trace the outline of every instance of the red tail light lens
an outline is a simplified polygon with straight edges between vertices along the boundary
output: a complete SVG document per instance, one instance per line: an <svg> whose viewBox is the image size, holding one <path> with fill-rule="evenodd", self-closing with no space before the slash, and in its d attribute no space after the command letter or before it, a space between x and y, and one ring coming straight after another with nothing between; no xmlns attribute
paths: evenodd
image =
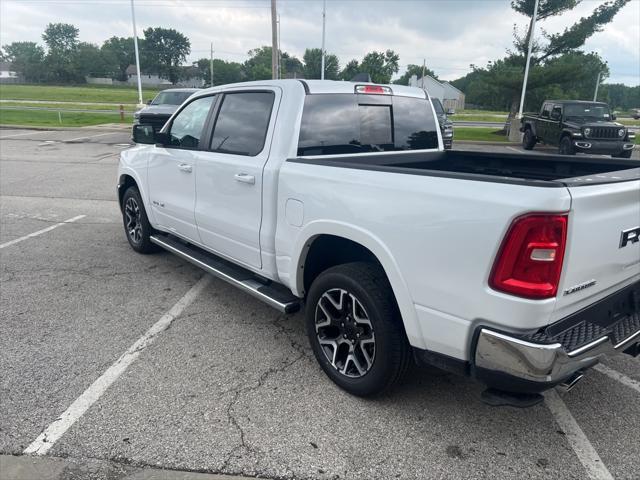
<svg viewBox="0 0 640 480"><path fill-rule="evenodd" d="M373 85L357 85L356 88L356 93L365 94L391 95L392 93L391 88L383 86Z"/></svg>
<svg viewBox="0 0 640 480"><path fill-rule="evenodd" d="M494 265L489 282L491 287L496 290L531 299L541 299L554 297L557 292L561 273L566 241L568 219L568 215L546 214L529 214L515 219L505 237Z"/></svg>

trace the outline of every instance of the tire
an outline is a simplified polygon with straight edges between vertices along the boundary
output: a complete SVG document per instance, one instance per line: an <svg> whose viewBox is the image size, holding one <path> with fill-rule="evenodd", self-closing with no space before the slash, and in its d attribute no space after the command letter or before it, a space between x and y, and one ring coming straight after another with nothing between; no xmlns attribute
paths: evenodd
<svg viewBox="0 0 640 480"><path fill-rule="evenodd" d="M560 142L559 149L559 154L564 155L575 155L575 149L572 143L570 138L567 136L562 137L562 138Z"/></svg>
<svg viewBox="0 0 640 480"><path fill-rule="evenodd" d="M123 196L122 210L123 224L126 236L129 243L134 250L139 253L146 254L157 252L160 249L155 244L151 243L150 238L154 231L149 222L140 193L137 187L131 186L125 192Z"/></svg>
<svg viewBox="0 0 640 480"><path fill-rule="evenodd" d="M524 133L522 143L522 145L525 150L532 150L534 147L536 143L536 139L531 129L527 128Z"/></svg>
<svg viewBox="0 0 640 480"><path fill-rule="evenodd" d="M354 395L361 396L372 396L386 391L403 377L411 361L411 349L406 336L390 285L382 269L373 264L359 262L340 265L326 270L315 279L307 296L305 320L308 337L317 360L328 377L341 388Z"/></svg>
<svg viewBox="0 0 640 480"><path fill-rule="evenodd" d="M633 156L632 155L633 150L627 150L620 153L611 156L614 158L622 158L629 159Z"/></svg>

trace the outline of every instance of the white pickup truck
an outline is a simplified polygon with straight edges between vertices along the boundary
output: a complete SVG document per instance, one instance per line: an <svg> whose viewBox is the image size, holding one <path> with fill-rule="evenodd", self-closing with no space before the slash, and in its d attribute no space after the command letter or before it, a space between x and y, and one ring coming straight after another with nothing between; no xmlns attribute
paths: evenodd
<svg viewBox="0 0 640 480"><path fill-rule="evenodd" d="M423 90L400 86L323 81L283 80L227 85L197 92L187 100L158 133L143 124L136 127L138 145L121 153L118 175L118 193L127 239L135 251L148 254L160 246L288 314L304 306L306 327L312 349L326 374L339 386L356 395L373 395L393 385L414 359L471 377L489 386L484 399L493 404L529 405L540 400L539 392L559 384L569 388L604 354L621 350L636 356L640 349L640 162L634 160L444 151L434 109Z"/></svg>

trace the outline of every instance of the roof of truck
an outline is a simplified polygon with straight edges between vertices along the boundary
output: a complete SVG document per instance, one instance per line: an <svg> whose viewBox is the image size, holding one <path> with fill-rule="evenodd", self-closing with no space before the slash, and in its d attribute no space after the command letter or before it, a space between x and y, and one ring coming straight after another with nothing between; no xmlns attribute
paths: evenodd
<svg viewBox="0 0 640 480"><path fill-rule="evenodd" d="M202 91L205 92L215 92L228 89L228 88L277 86L285 89L304 87L308 94L340 93L354 93L355 85L378 85L390 87L394 95L407 96L421 98L426 98L426 92L419 88L393 84L379 84L364 82L336 81L329 80L281 79L283 80L266 80L246 82L216 86Z"/></svg>
<svg viewBox="0 0 640 480"><path fill-rule="evenodd" d="M562 104L566 103L587 104L600 104L607 105L606 102L591 101L583 100L558 100L548 99L550 100L545 100L544 104L545 103L557 103Z"/></svg>

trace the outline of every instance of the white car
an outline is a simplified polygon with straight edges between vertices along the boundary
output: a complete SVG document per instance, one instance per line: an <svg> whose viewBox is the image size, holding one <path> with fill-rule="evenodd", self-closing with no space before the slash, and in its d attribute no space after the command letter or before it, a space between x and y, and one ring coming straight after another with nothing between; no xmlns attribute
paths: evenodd
<svg viewBox="0 0 640 480"><path fill-rule="evenodd" d="M147 143L122 152L118 174L118 195L128 241L136 252L149 253L161 246L288 314L304 307L306 327L312 349L326 374L346 391L363 396L379 393L397 382L413 359L472 377L488 385L485 401L523 406L540 401L539 392L562 383L568 389L606 352L624 351L637 356L640 346L640 162L629 160L445 151L433 106L421 88L325 81L276 80L221 86L199 92L182 105L158 134L140 125L138 139Z"/></svg>

